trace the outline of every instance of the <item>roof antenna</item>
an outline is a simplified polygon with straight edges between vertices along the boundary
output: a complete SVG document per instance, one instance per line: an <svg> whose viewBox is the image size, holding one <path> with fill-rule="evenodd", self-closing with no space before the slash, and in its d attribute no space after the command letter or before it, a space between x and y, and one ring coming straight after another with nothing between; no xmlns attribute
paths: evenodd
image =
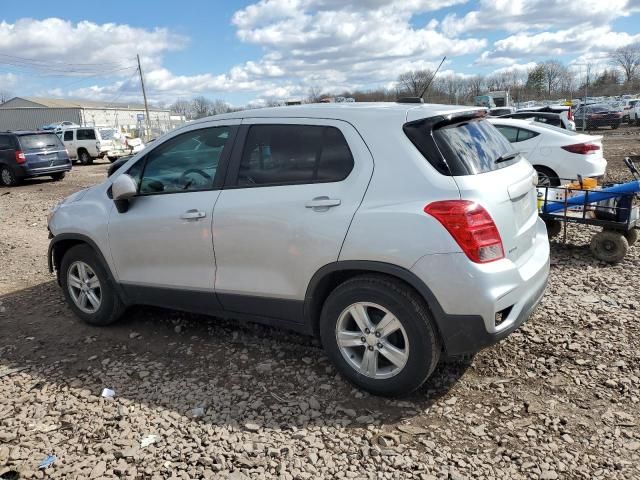
<svg viewBox="0 0 640 480"><path fill-rule="evenodd" d="M422 92L419 98L423 98L425 94L430 86L433 80L437 74L442 65L446 59L445 55L439 65Z"/></svg>

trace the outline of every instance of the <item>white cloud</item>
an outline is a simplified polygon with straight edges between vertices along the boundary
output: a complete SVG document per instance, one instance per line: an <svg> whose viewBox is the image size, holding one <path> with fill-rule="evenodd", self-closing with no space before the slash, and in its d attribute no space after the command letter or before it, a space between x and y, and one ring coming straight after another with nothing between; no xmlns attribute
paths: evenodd
<svg viewBox="0 0 640 480"><path fill-rule="evenodd" d="M493 44L493 49L482 53L476 63L483 65L508 65L517 60L540 57L551 58L572 54L589 53L593 56L605 57L605 52L612 51L619 47L640 41L640 34L632 35L627 33L611 31L610 26L592 27L584 23L565 30L549 31L534 34L528 33L519 33L497 41Z"/></svg>
<svg viewBox="0 0 640 480"><path fill-rule="evenodd" d="M182 48L186 42L185 38L161 28L149 30L111 23L99 24L87 21L75 23L57 18L39 20L24 18L12 24L5 21L0 23L0 52L3 56L2 63L25 66L29 64L31 69L42 65L42 61L47 63L47 73L66 73L94 71L103 66L104 71L135 64L135 53L139 53L148 63L156 64L166 51ZM17 56L31 60L25 63Z"/></svg>
<svg viewBox="0 0 640 480"><path fill-rule="evenodd" d="M441 24L444 32L450 35L457 35L467 32L492 31L500 30L512 32L569 27L579 24L588 23L593 26L607 25L613 19L629 15L637 9L638 0L582 0L578 2L572 2L564 0L480 0L479 9L471 11L461 17L455 14L447 15Z"/></svg>

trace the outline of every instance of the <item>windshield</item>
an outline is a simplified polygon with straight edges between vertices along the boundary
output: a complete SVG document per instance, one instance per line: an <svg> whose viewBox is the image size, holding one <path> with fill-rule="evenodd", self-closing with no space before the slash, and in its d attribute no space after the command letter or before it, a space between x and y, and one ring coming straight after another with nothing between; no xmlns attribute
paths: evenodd
<svg viewBox="0 0 640 480"><path fill-rule="evenodd" d="M20 143L22 148L26 150L40 149L58 147L63 148L58 136L52 133L48 134L29 134L20 136Z"/></svg>

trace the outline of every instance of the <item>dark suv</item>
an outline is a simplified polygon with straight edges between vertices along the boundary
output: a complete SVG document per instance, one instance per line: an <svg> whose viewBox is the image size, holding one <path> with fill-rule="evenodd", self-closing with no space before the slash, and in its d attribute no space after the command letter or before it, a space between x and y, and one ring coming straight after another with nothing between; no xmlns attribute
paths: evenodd
<svg viewBox="0 0 640 480"><path fill-rule="evenodd" d="M0 132L0 185L7 186L17 185L23 178L42 176L50 176L55 180L63 179L67 171L71 170L72 164L64 145L55 133L36 131L16 131L12 132Z"/></svg>

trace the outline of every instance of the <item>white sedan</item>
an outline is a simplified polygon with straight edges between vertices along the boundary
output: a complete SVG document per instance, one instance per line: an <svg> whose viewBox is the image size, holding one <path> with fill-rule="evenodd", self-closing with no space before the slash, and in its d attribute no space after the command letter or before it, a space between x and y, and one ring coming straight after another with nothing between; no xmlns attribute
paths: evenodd
<svg viewBox="0 0 640 480"><path fill-rule="evenodd" d="M522 154L534 167L538 173L540 185L557 186L568 181L577 179L579 175L583 177L600 177L604 175L607 163L603 156L602 136L592 136L528 120L489 118L488 120L502 133L518 152Z"/></svg>

